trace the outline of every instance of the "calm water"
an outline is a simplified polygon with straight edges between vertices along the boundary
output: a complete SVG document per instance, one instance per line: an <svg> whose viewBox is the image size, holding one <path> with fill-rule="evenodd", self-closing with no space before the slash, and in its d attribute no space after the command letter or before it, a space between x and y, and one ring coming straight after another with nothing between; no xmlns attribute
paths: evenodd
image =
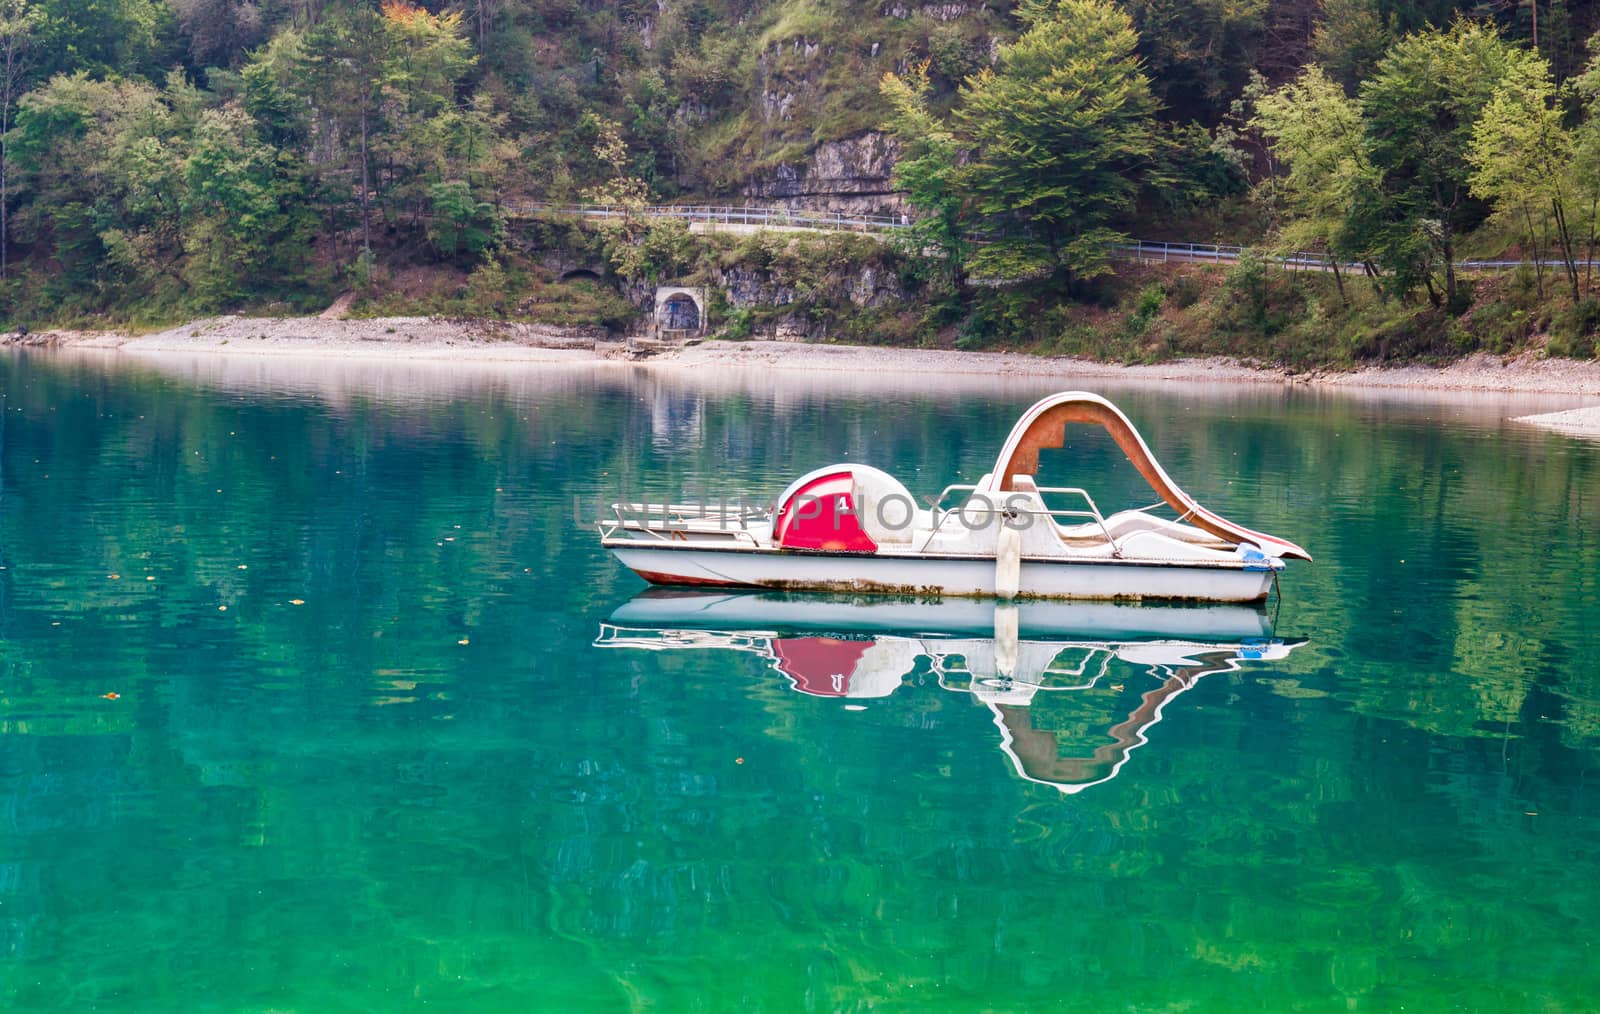
<svg viewBox="0 0 1600 1014"><path fill-rule="evenodd" d="M606 493L775 492L796 473L838 459L886 466L920 495L981 474L1037 386L889 384L610 373L413 372L213 362L156 370L38 357L0 359L0 1005L14 1009L443 1010L1591 1010L1600 1008L1600 448L1498 421L1502 411L1247 390L1211 400L1158 390L1112 392L1181 483L1212 508L1305 544L1318 559L1287 571L1276 627L1283 658L1240 658L1235 644L1170 664L1095 647L1094 630L1029 632L1063 653L1031 702L983 680L991 627L928 604L906 631L862 630L789 601L755 603L742 633L647 619L658 608L573 520ZM1046 462L1119 500L1136 488L1110 446L1085 438ZM1231 620L1201 616L1227 642Z"/></svg>

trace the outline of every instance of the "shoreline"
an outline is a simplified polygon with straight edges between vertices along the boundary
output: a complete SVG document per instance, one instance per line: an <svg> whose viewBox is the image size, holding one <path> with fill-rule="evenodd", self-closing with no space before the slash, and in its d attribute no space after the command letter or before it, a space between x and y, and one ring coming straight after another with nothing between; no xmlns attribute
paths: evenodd
<svg viewBox="0 0 1600 1014"><path fill-rule="evenodd" d="M1428 393L1545 394L1595 401L1574 411L1515 417L1517 421L1567 434L1600 438L1600 361L1541 359L1532 354L1504 358L1480 352L1446 365L1365 366L1348 372L1316 371L1302 373L1215 356L1131 365L1021 353L820 344L772 341L709 341L639 359L595 329L436 318L382 318L362 319L217 317L143 335L109 331L52 331L0 338L0 348L102 350L122 355L194 354L411 363L441 362L515 366L592 365L667 370L725 368L856 374L951 375L1045 379L1054 377L1136 382L1171 381L1249 385L1298 386L1328 390Z"/></svg>

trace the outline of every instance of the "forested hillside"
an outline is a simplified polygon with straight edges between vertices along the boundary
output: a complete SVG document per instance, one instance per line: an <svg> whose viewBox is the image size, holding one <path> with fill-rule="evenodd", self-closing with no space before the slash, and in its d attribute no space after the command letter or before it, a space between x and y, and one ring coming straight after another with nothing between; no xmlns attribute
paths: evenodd
<svg viewBox="0 0 1600 1014"><path fill-rule="evenodd" d="M317 0L0 0L0 324L74 319L161 320L214 311L308 309L353 286L378 307L446 305L404 281L430 269L458 282L451 308L536 313L544 303L618 322L617 291L516 298L551 288L539 256L555 243L604 258L619 290L666 273L724 280L756 262L776 291L800 300L826 297L770 274L777 251L700 243L633 221L599 237L508 221L502 203L523 198L632 204L694 200L910 213L917 234L895 252L861 255L894 274L898 338L1024 341L1078 348L1079 310L1124 308L1118 326L1135 339L1190 304L1182 278L1147 284L1111 262L1107 244L1130 233L1328 251L1347 269L1285 287L1254 262L1235 270L1220 327L1267 337L1317 316L1393 326L1448 328L1470 316L1475 286L1451 268L1466 253L1504 253L1558 265L1511 283L1479 284L1479 306L1520 298L1489 342L1470 326L1455 346L1523 340L1565 313L1565 331L1580 338L1600 316L1589 290L1600 182L1600 76L1590 71L1589 41L1600 11L1559 0L1403 4L1382 0L476 0L459 5ZM832 248L809 277L819 285L851 274ZM1186 351L1184 322L1171 318L1164 351Z"/></svg>

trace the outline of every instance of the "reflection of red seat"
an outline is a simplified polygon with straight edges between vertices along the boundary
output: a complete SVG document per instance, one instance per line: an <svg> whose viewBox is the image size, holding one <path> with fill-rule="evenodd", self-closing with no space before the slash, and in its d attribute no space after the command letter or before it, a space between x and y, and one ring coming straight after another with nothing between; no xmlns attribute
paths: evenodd
<svg viewBox="0 0 1600 1014"><path fill-rule="evenodd" d="M770 647L779 671L791 680L796 690L812 696L841 697L849 695L851 677L863 656L874 642L870 640L851 641L820 637L773 638Z"/></svg>

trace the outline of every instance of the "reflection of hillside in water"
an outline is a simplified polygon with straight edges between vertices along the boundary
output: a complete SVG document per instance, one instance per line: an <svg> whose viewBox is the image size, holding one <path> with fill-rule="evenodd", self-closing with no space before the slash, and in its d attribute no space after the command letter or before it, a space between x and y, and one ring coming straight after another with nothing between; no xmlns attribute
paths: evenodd
<svg viewBox="0 0 1600 1014"><path fill-rule="evenodd" d="M968 695L990 712L1001 737L1000 747L1021 777L1072 794L1115 778L1173 701L1210 674L1238 671L1245 664L1280 660L1301 643L1274 638L1265 612L1251 607L1130 606L1104 603L997 603L967 600L940 602L651 590L620 607L601 628L596 646L658 651L734 650L759 656L796 691L813 697L858 700L889 697L909 680Z"/></svg>

